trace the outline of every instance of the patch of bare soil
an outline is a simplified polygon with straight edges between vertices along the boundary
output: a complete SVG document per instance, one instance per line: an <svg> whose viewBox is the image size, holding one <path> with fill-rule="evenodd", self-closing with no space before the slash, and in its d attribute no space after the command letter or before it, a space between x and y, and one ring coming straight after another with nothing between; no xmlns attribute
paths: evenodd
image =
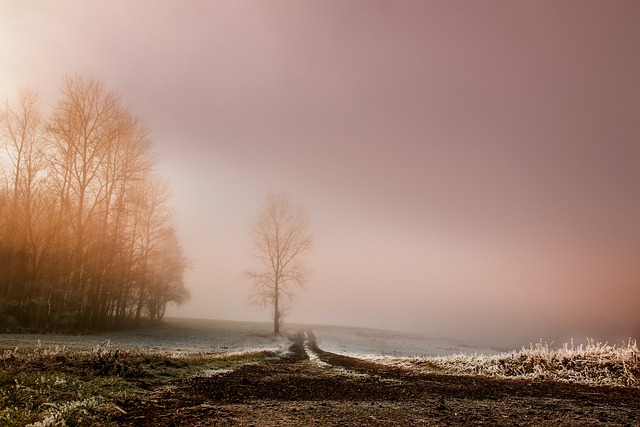
<svg viewBox="0 0 640 427"><path fill-rule="evenodd" d="M311 426L408 426L485 425L534 426L547 425L578 426L601 425L640 426L640 389L596 387L545 381L505 380L474 376L453 375L434 372L422 372L377 364L372 362L322 351L317 346L313 333L309 331L296 336L289 356L241 366L235 370L173 382L157 389L152 399L128 406L117 421L123 426Z"/></svg>

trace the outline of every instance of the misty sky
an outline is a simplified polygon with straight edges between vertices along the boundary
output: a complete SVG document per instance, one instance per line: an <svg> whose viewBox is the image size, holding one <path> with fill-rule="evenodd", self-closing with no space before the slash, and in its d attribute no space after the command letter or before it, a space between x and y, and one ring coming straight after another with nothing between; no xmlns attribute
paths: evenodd
<svg viewBox="0 0 640 427"><path fill-rule="evenodd" d="M15 99L21 85L39 91L46 110L55 102L65 73L104 80L107 87L117 91L149 128L159 160L158 171L172 183L182 245L194 266L185 278L193 299L168 315L238 320L269 320L270 313L246 305L249 286L239 275L251 263L248 224L269 191L283 191L309 209L316 246L309 260L315 272L306 292L302 293L287 321L355 325L521 344L544 339L630 336L640 325L640 1L295 1L0 1L0 96Z"/></svg>

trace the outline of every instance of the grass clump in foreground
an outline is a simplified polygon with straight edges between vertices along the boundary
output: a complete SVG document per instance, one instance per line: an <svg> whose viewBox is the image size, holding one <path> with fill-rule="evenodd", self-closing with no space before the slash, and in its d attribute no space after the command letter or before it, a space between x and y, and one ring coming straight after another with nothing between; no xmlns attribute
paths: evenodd
<svg viewBox="0 0 640 427"><path fill-rule="evenodd" d="M114 416L125 411L121 407L142 400L156 387L168 381L198 375L207 370L229 369L241 364L262 359L272 354L268 352L253 352L233 354L201 354L174 356L141 350L125 351L113 348L106 342L89 351L69 350L63 347L42 348L39 344L34 350L17 349L0 354L0 426L56 426L115 425Z"/></svg>
<svg viewBox="0 0 640 427"><path fill-rule="evenodd" d="M471 355L457 355L425 359L416 361L418 366L425 363L431 366L435 366L445 371L498 377L560 381L593 385L640 387L640 353L636 340L631 340L625 345L618 347L588 339L586 345L575 346L572 342L559 348L553 348L550 344L541 342L521 350L493 356Z"/></svg>

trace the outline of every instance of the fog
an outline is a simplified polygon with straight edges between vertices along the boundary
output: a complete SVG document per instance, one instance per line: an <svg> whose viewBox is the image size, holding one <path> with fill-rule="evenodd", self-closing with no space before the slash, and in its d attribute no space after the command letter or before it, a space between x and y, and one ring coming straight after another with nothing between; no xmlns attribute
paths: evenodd
<svg viewBox="0 0 640 427"><path fill-rule="evenodd" d="M180 241L193 266L185 278L193 298L185 305L171 308L167 315L232 320L269 320L270 312L247 305L249 286L240 275L251 262L248 225L270 191L284 191L309 210L315 245L308 262L315 272L287 318L288 322L364 326L518 346L538 341L593 338L614 341L640 335L640 120L640 3L632 1L413 2L353 1L95 1L0 1L0 94L13 100L22 85L38 91L45 105L53 104L65 73L101 79L124 99L149 128L159 160L159 171L173 186Z"/></svg>

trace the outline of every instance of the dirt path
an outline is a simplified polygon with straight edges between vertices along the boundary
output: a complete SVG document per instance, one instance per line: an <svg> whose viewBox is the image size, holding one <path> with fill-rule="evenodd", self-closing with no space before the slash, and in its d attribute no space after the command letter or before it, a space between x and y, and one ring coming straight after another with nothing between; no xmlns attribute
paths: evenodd
<svg viewBox="0 0 640 427"><path fill-rule="evenodd" d="M153 398L139 405L125 408L127 413L118 420L122 425L137 426L161 425L166 426L359 426L514 425L526 426L553 425L573 426L600 425L640 426L640 389L592 387L542 381L503 380L407 370L322 351L318 347L312 331L299 333L294 339L288 356L245 365L233 370L205 377L195 377L165 385L154 393Z"/></svg>

